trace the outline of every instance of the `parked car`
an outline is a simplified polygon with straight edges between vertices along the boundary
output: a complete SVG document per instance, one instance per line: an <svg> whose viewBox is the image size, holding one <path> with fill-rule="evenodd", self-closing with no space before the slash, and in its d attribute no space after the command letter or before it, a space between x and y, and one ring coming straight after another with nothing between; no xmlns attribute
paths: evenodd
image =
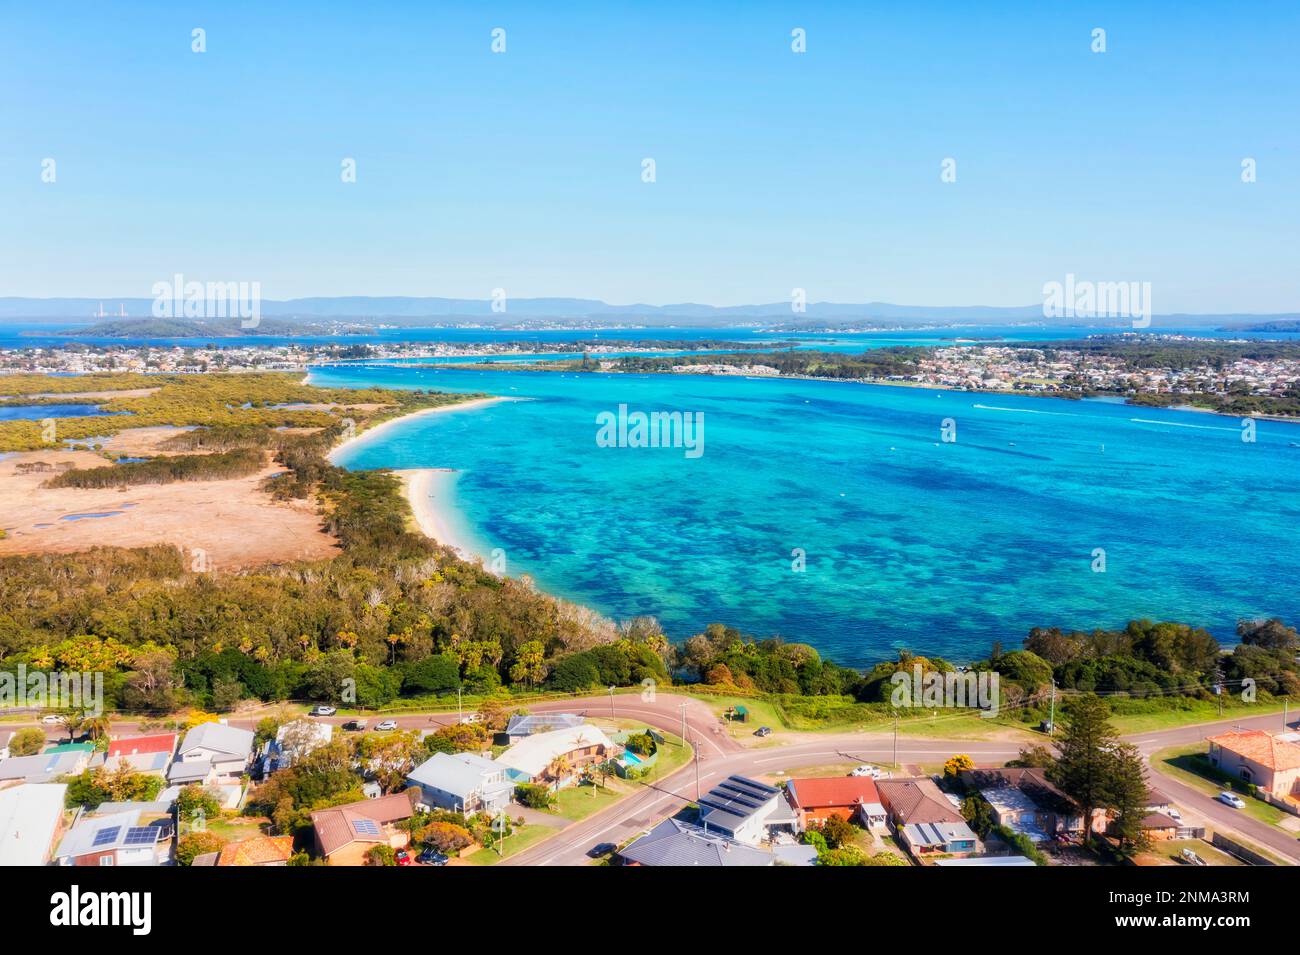
<svg viewBox="0 0 1300 955"><path fill-rule="evenodd" d="M1182 822L1182 817L1180 812L1177 808L1171 807L1164 813L1170 818L1178 822Z"/></svg>
<svg viewBox="0 0 1300 955"><path fill-rule="evenodd" d="M593 859L602 858L614 852L617 848L616 844L609 842L601 842L592 847L587 853L588 857Z"/></svg>
<svg viewBox="0 0 1300 955"><path fill-rule="evenodd" d="M309 711L309 715L314 716L331 716L337 714L337 709L329 705L316 705Z"/></svg>
<svg viewBox="0 0 1300 955"><path fill-rule="evenodd" d="M53 714L48 714L42 717L41 722L44 724L58 724L61 718L59 715Z"/></svg>
<svg viewBox="0 0 1300 955"><path fill-rule="evenodd" d="M879 779L882 775L882 770L878 767L869 764L865 764L857 767L848 774L853 777L869 777L873 779Z"/></svg>
<svg viewBox="0 0 1300 955"><path fill-rule="evenodd" d="M342 724L342 730L347 731L358 732L366 730L369 720L361 719L359 720L350 720Z"/></svg>
<svg viewBox="0 0 1300 955"><path fill-rule="evenodd" d="M376 725L376 730L381 731L389 731L396 730L398 726L396 719L385 719Z"/></svg>
<svg viewBox="0 0 1300 955"><path fill-rule="evenodd" d="M771 728L766 726L761 726L755 731L754 735L760 737L767 737L771 735Z"/></svg>
<svg viewBox="0 0 1300 955"><path fill-rule="evenodd" d="M413 860L409 852L403 849L404 850L398 850L395 854L395 861L397 866L409 866L413 864Z"/></svg>
<svg viewBox="0 0 1300 955"><path fill-rule="evenodd" d="M1228 791L1223 791L1218 794L1217 799L1221 802L1235 809L1245 809L1246 805L1242 799L1233 793Z"/></svg>
<svg viewBox="0 0 1300 955"><path fill-rule="evenodd" d="M1181 850L1180 857L1181 861L1191 865L1204 866L1208 864L1200 856L1188 847Z"/></svg>
<svg viewBox="0 0 1300 955"><path fill-rule="evenodd" d="M417 862L423 865L427 865L442 866L447 864L449 860L448 856L431 848L427 848L420 853L417 858Z"/></svg>
<svg viewBox="0 0 1300 955"><path fill-rule="evenodd" d="M482 720L482 716L478 713L469 713L461 717L459 722L462 724L479 724Z"/></svg>

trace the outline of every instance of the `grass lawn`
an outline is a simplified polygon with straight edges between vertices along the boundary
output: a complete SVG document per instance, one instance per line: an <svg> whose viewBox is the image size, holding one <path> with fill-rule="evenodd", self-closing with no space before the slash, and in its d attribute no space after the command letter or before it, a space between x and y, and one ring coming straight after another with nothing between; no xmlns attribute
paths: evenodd
<svg viewBox="0 0 1300 955"><path fill-rule="evenodd" d="M482 847L464 858L464 865L490 866L523 850L547 837L560 831L550 826L539 824L527 824L521 827L516 826L511 834L503 841L503 856L498 854L495 848L491 849Z"/></svg>
<svg viewBox="0 0 1300 955"><path fill-rule="evenodd" d="M1273 713L1279 714L1279 730L1281 726L1280 715L1283 711L1283 707L1272 702L1249 704L1239 702L1224 706L1221 716L1216 703L1205 701L1189 701L1186 709L1173 709L1142 714L1111 716L1111 722L1121 735L1132 735L1227 719L1264 716Z"/></svg>
<svg viewBox="0 0 1300 955"><path fill-rule="evenodd" d="M242 817L209 819L206 824L206 829L229 842L246 840L263 835L268 820L262 818Z"/></svg>
<svg viewBox="0 0 1300 955"><path fill-rule="evenodd" d="M1160 771L1212 797L1229 788L1241 795L1246 807L1243 811L1256 820L1271 825L1276 825L1289 814L1249 795L1244 782L1222 773L1212 766L1205 757L1206 749L1201 743L1161 750L1152 756L1152 764Z"/></svg>
<svg viewBox="0 0 1300 955"><path fill-rule="evenodd" d="M1159 842L1153 845L1150 854L1173 860L1177 864L1188 864L1180 862L1180 854L1183 849L1190 849L1211 866L1242 866L1243 862L1199 839L1173 840Z"/></svg>

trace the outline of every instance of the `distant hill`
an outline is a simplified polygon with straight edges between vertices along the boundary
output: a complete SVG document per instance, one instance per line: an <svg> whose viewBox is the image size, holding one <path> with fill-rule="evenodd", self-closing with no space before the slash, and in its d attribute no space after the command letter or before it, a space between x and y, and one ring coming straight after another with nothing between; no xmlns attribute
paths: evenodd
<svg viewBox="0 0 1300 955"><path fill-rule="evenodd" d="M1300 333L1300 318L1279 318L1279 319L1249 324L1237 324L1224 326L1223 330L1228 331L1259 332L1281 332Z"/></svg>
<svg viewBox="0 0 1300 955"><path fill-rule="evenodd" d="M563 321L655 326L687 323L706 326L780 322L783 327L883 323L902 325L943 324L977 324L990 325L1044 322L1041 304L1010 307L990 306L919 306L874 302L857 304L820 302L809 303L803 312L793 312L788 301L731 306L714 306L695 303L612 305L599 300L578 298L508 298L506 312L493 312L491 299L382 296L343 296L261 301L262 327L256 333L267 334L268 317L307 323L340 320L408 326L467 322L505 326L541 319ZM112 327L124 321L143 321L152 314L153 299L26 298L0 297L0 321L56 322L83 321L103 308L141 317L104 323ZM1178 315L1157 316L1166 324L1212 327L1231 322L1293 320L1297 315Z"/></svg>
<svg viewBox="0 0 1300 955"><path fill-rule="evenodd" d="M77 338L87 337L102 338L223 338L249 336L277 336L300 335L319 331L318 326L273 319L262 319L255 328L243 328L238 320L206 321L148 318L135 319L119 318L73 329L59 331L54 334Z"/></svg>

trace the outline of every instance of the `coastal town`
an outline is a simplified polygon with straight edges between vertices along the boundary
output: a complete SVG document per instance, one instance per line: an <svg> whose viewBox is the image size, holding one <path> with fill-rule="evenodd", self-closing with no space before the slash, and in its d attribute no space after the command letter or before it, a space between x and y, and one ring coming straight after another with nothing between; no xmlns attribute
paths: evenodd
<svg viewBox="0 0 1300 955"><path fill-rule="evenodd" d="M481 710L352 717L327 704L221 717L197 712L166 720L86 719L61 710L7 733L0 751L0 865L178 867L555 865L735 867L812 866L1056 867L1137 864L1141 866L1264 866L1300 863L1300 733L1276 716L1143 735L1150 764L1130 809L1082 808L1068 775L1038 748L1004 738L958 743L924 736L892 744L886 736L831 734L816 742L754 723L750 707L677 694L649 701L636 695L578 698L511 710L496 703ZM335 795L302 805L297 794L324 785Z"/></svg>
<svg viewBox="0 0 1300 955"><path fill-rule="evenodd" d="M1300 346L1279 345L1264 356L1252 356L1249 342L1183 336L1106 336L1090 340L1086 349L1069 342L1039 345L970 343L889 349L901 366L862 376L830 375L837 380L993 393L1019 393L1059 397L1108 396L1169 400L1184 397L1251 398L1289 402L1279 413L1290 416L1289 403L1300 399ZM737 375L752 377L824 377L825 372L785 372L762 354L798 355L787 346L753 344L738 354L735 343L713 342L577 340L569 342L450 343L446 342L231 344L183 345L71 345L0 349L0 373L89 374L124 372L163 374L200 374L213 372L308 371L315 365L382 361L398 367L431 359L450 361L449 367L483 368L490 360L497 369L554 369L608 372L662 370L676 374ZM1141 342L1188 348L1186 359L1151 363L1136 359L1125 350ZM686 352L690 358L643 358L664 351ZM578 353L582 360L547 358L547 353ZM1197 352L1197 345L1214 350L1210 357Z"/></svg>

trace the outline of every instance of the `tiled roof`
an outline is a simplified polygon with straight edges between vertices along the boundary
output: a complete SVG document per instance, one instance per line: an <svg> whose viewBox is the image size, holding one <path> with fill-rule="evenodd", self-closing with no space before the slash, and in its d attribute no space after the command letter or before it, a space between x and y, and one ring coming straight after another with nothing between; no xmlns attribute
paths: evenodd
<svg viewBox="0 0 1300 955"><path fill-rule="evenodd" d="M327 856L353 842L383 842L387 839L382 832L382 825L408 818L413 814L412 798L415 790L398 793L313 812L311 818L322 850ZM379 824L380 832L366 832L360 830L372 828L364 823L371 821Z"/></svg>
<svg viewBox="0 0 1300 955"><path fill-rule="evenodd" d="M176 734L166 734L164 735L142 736L113 740L108 747L107 755L110 759L122 756L129 756L135 754L148 754L161 753L170 754L174 751L176 743Z"/></svg>
<svg viewBox="0 0 1300 955"><path fill-rule="evenodd" d="M796 808L804 810L826 807L853 807L860 803L876 803L880 801L875 780L864 777L847 777L834 777L791 778L786 785L787 796Z"/></svg>
<svg viewBox="0 0 1300 955"><path fill-rule="evenodd" d="M877 788L883 804L900 825L914 824L965 823L964 818L948 800L933 781L925 777L911 779L883 780L877 782Z"/></svg>
<svg viewBox="0 0 1300 955"><path fill-rule="evenodd" d="M1274 771L1282 771L1300 768L1300 745L1277 739L1264 731L1251 730L1225 734L1208 738L1209 742Z"/></svg>
<svg viewBox="0 0 1300 955"><path fill-rule="evenodd" d="M226 845L222 848L216 866L255 866L287 862L293 853L293 836L268 837L264 836Z"/></svg>

